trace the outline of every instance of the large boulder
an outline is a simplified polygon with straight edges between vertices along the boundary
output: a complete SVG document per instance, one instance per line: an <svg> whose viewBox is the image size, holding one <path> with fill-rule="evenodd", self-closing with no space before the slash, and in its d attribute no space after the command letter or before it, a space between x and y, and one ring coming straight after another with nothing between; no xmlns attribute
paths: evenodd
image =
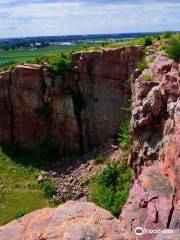
<svg viewBox="0 0 180 240"><path fill-rule="evenodd" d="M5 226L0 227L0 240L49 240L51 239L56 240L112 240L125 240L132 239L124 233L118 220L113 217L109 212L98 207L91 203L75 202L67 202L67 203L57 208L51 209L43 209L32 213L18 220L13 221Z"/></svg>

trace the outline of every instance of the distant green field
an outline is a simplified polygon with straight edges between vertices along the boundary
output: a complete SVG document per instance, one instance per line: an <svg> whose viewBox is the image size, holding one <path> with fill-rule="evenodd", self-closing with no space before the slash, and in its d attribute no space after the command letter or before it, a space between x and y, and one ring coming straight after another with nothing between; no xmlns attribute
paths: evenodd
<svg viewBox="0 0 180 240"><path fill-rule="evenodd" d="M74 50L78 48L77 46L69 46L65 47L59 46L52 46L50 47L44 48L32 50L33 49L21 49L11 50L7 51L0 49L0 66L3 66L4 64L13 63L21 63L26 62L33 59L41 57L50 56L56 55L62 52Z"/></svg>

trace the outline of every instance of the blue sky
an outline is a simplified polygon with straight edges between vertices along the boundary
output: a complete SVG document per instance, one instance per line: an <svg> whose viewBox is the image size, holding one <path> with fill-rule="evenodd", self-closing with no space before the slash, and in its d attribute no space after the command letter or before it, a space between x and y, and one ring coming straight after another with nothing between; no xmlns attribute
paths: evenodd
<svg viewBox="0 0 180 240"><path fill-rule="evenodd" d="M9 37L36 36L43 35L59 35L80 34L103 33L117 33L138 32L161 31L171 30L173 31L180 30L180 0L100 0L31 0L0 0L0 38Z"/></svg>

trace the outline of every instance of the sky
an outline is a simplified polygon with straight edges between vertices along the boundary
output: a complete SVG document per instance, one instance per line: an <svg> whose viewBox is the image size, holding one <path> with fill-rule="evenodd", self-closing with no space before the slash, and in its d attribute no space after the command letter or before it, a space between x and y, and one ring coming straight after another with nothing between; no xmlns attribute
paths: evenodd
<svg viewBox="0 0 180 240"><path fill-rule="evenodd" d="M180 0L100 0L22 0L0 0L0 38L15 37L59 35L93 34L110 33L148 32L154 32L171 30L172 31L180 31Z"/></svg>

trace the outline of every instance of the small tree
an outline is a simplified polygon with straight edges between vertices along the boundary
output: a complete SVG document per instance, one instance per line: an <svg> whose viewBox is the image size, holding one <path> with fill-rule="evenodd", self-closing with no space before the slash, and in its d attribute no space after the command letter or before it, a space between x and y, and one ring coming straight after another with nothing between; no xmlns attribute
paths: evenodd
<svg viewBox="0 0 180 240"><path fill-rule="evenodd" d="M148 46L152 45L152 41L151 37L146 36L144 39L144 45L145 47Z"/></svg>
<svg viewBox="0 0 180 240"><path fill-rule="evenodd" d="M170 45L167 49L167 52L168 56L176 61L180 61L180 40L178 39L173 39Z"/></svg>
<svg viewBox="0 0 180 240"><path fill-rule="evenodd" d="M166 31L163 35L163 37L167 39L171 37L172 36L172 32L170 31Z"/></svg>

